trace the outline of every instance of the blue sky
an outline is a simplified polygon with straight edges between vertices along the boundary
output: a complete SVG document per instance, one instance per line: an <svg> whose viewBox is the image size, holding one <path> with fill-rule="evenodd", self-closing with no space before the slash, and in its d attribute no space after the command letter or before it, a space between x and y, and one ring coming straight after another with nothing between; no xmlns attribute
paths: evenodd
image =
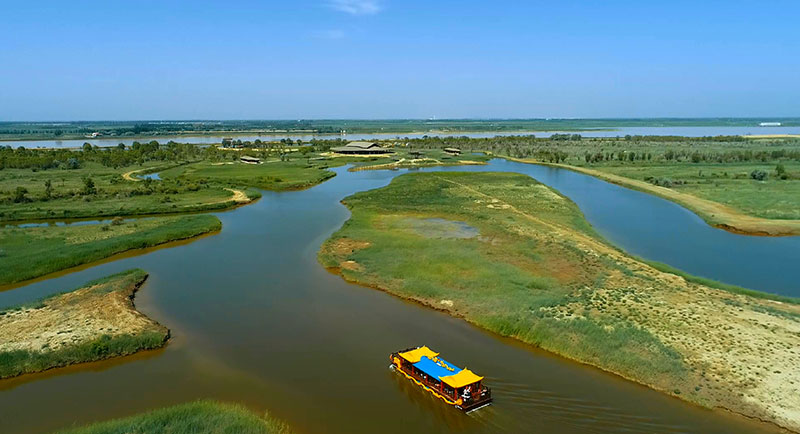
<svg viewBox="0 0 800 434"><path fill-rule="evenodd" d="M518 117L800 116L800 1L461 1L373 0L219 1L6 1L0 11L0 120L412 118Z"/></svg>

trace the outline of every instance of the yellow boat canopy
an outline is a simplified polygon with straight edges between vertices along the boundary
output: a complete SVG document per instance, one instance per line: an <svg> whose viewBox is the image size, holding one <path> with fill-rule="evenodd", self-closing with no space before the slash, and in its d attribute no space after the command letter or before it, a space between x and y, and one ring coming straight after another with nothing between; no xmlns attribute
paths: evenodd
<svg viewBox="0 0 800 434"><path fill-rule="evenodd" d="M412 363L418 363L423 356L432 359L438 356L440 354L433 351L426 346L422 346L422 347L409 351L398 354L409 362Z"/></svg>
<svg viewBox="0 0 800 434"><path fill-rule="evenodd" d="M453 375L440 377L441 381L453 388L460 388L480 381L484 378L479 376L468 369L464 369L459 372Z"/></svg>

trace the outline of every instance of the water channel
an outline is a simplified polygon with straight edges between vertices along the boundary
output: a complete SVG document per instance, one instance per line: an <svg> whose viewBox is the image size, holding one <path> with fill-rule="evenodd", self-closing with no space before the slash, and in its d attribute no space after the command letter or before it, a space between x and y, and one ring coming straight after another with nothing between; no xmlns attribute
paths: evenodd
<svg viewBox="0 0 800 434"><path fill-rule="evenodd" d="M77 286L89 280L134 267L146 269L151 277L136 299L137 308L172 329L173 338L165 349L122 359L79 366L0 381L0 433L39 432L135 413L156 407L202 398L241 402L259 412L267 410L302 432L774 432L773 427L720 411L703 409L593 368L584 366L475 328L466 322L371 289L349 284L320 267L315 257L320 244L347 219L349 212L338 201L354 192L381 187L403 171L348 171L338 167L336 177L309 190L283 193L265 192L260 202L218 214L224 225L220 234L162 248L127 254L81 270L0 293L0 306L12 305ZM691 272L733 282L767 280L759 289L796 295L797 270L783 269L789 276L772 277L760 267L769 260L760 249L776 251L786 264L797 263L800 238L764 238L739 236L711 228L686 210L666 201L565 170L494 160L490 165L432 170L509 170L528 174L572 197L603 236L632 253L674 264ZM486 376L496 400L494 405L469 415L461 414L398 377L387 368L390 351L420 344L430 345L449 360ZM744 260L759 260L753 267L743 267ZM753 256L738 257L754 248Z"/></svg>

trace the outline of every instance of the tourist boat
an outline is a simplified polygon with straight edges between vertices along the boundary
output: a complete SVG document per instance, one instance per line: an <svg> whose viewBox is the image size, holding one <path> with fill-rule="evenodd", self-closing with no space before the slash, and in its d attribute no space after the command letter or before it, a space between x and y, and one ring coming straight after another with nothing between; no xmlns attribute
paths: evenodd
<svg viewBox="0 0 800 434"><path fill-rule="evenodd" d="M391 363L390 368L400 373L438 398L462 411L470 412L488 405L492 402L491 390L482 383L483 377L477 375L468 369L461 369L439 357L439 354L425 346L408 349L390 354Z"/></svg>

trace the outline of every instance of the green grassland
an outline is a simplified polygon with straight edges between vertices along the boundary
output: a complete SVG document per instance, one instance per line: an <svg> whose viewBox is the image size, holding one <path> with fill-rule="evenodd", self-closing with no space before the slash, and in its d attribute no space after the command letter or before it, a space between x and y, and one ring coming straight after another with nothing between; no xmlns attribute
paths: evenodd
<svg viewBox="0 0 800 434"><path fill-rule="evenodd" d="M232 161L224 163L204 161L174 168L161 173L162 179L178 182L199 183L211 183L221 185L241 187L252 187L274 191L294 190L306 188L320 183L334 176L333 172L327 170L329 166L325 161L314 160L295 158L288 161L281 161L276 158L266 160L264 164L246 164ZM242 154L251 155L243 151Z"/></svg>
<svg viewBox="0 0 800 434"><path fill-rule="evenodd" d="M134 311L131 300L135 292L147 278L147 273L139 269L134 269L92 281L79 288L53 295L36 302L8 308L0 312L0 379L80 363L133 354L139 351L158 348L164 345L170 334L166 328L138 313L131 319L130 312ZM110 316L115 331L108 330L109 322L99 329L90 322L99 316ZM62 334L70 343L57 345L48 339ZM39 348L13 348L15 344L27 345L37 338L40 342L31 345ZM82 324L87 330L74 330L76 324Z"/></svg>
<svg viewBox="0 0 800 434"><path fill-rule="evenodd" d="M231 200L231 193L220 186L202 182L164 181L132 181L124 179L122 175L137 170L152 171L160 166L151 165L111 168L95 163L86 163L83 167L73 170L60 169L40 170L6 168L0 171L0 221L14 221L44 219L58 219L179 213L218 210L230 207L236 204ZM85 179L91 179L94 189L87 189ZM24 188L25 192L21 197L17 197L18 188ZM46 184L49 180L51 188L48 195Z"/></svg>
<svg viewBox="0 0 800 434"><path fill-rule="evenodd" d="M243 406L212 401L198 401L155 410L129 417L93 424L83 427L60 431L63 434L140 434L149 433L194 434L204 433L213 434L277 434L290 432L289 427L284 423L273 418L267 412L262 418L254 414Z"/></svg>
<svg viewBox="0 0 800 434"><path fill-rule="evenodd" d="M139 219L125 222L115 220L108 224L26 227L8 227L0 229L0 285L23 281L68 268L95 261L132 249L151 247L171 241L185 239L221 229L221 223L217 217L210 215L181 216Z"/></svg>
<svg viewBox="0 0 800 434"><path fill-rule="evenodd" d="M785 405L786 391L776 392L771 383L755 381L751 356L782 366L774 371L789 372L795 356L785 349L800 345L794 330L800 317L797 304L780 304L723 287L715 288L658 269L613 248L594 231L573 202L527 176L505 173L423 173L398 176L388 187L356 194L343 200L353 216L321 246L319 261L348 279L449 312L489 330L613 372L671 394L709 406L722 406L748 415L767 415L769 406ZM742 392L756 396L757 408L739 398ZM732 346L749 353L745 356L729 350ZM758 316L742 320L743 312ZM760 347L768 339L770 349Z"/></svg>

